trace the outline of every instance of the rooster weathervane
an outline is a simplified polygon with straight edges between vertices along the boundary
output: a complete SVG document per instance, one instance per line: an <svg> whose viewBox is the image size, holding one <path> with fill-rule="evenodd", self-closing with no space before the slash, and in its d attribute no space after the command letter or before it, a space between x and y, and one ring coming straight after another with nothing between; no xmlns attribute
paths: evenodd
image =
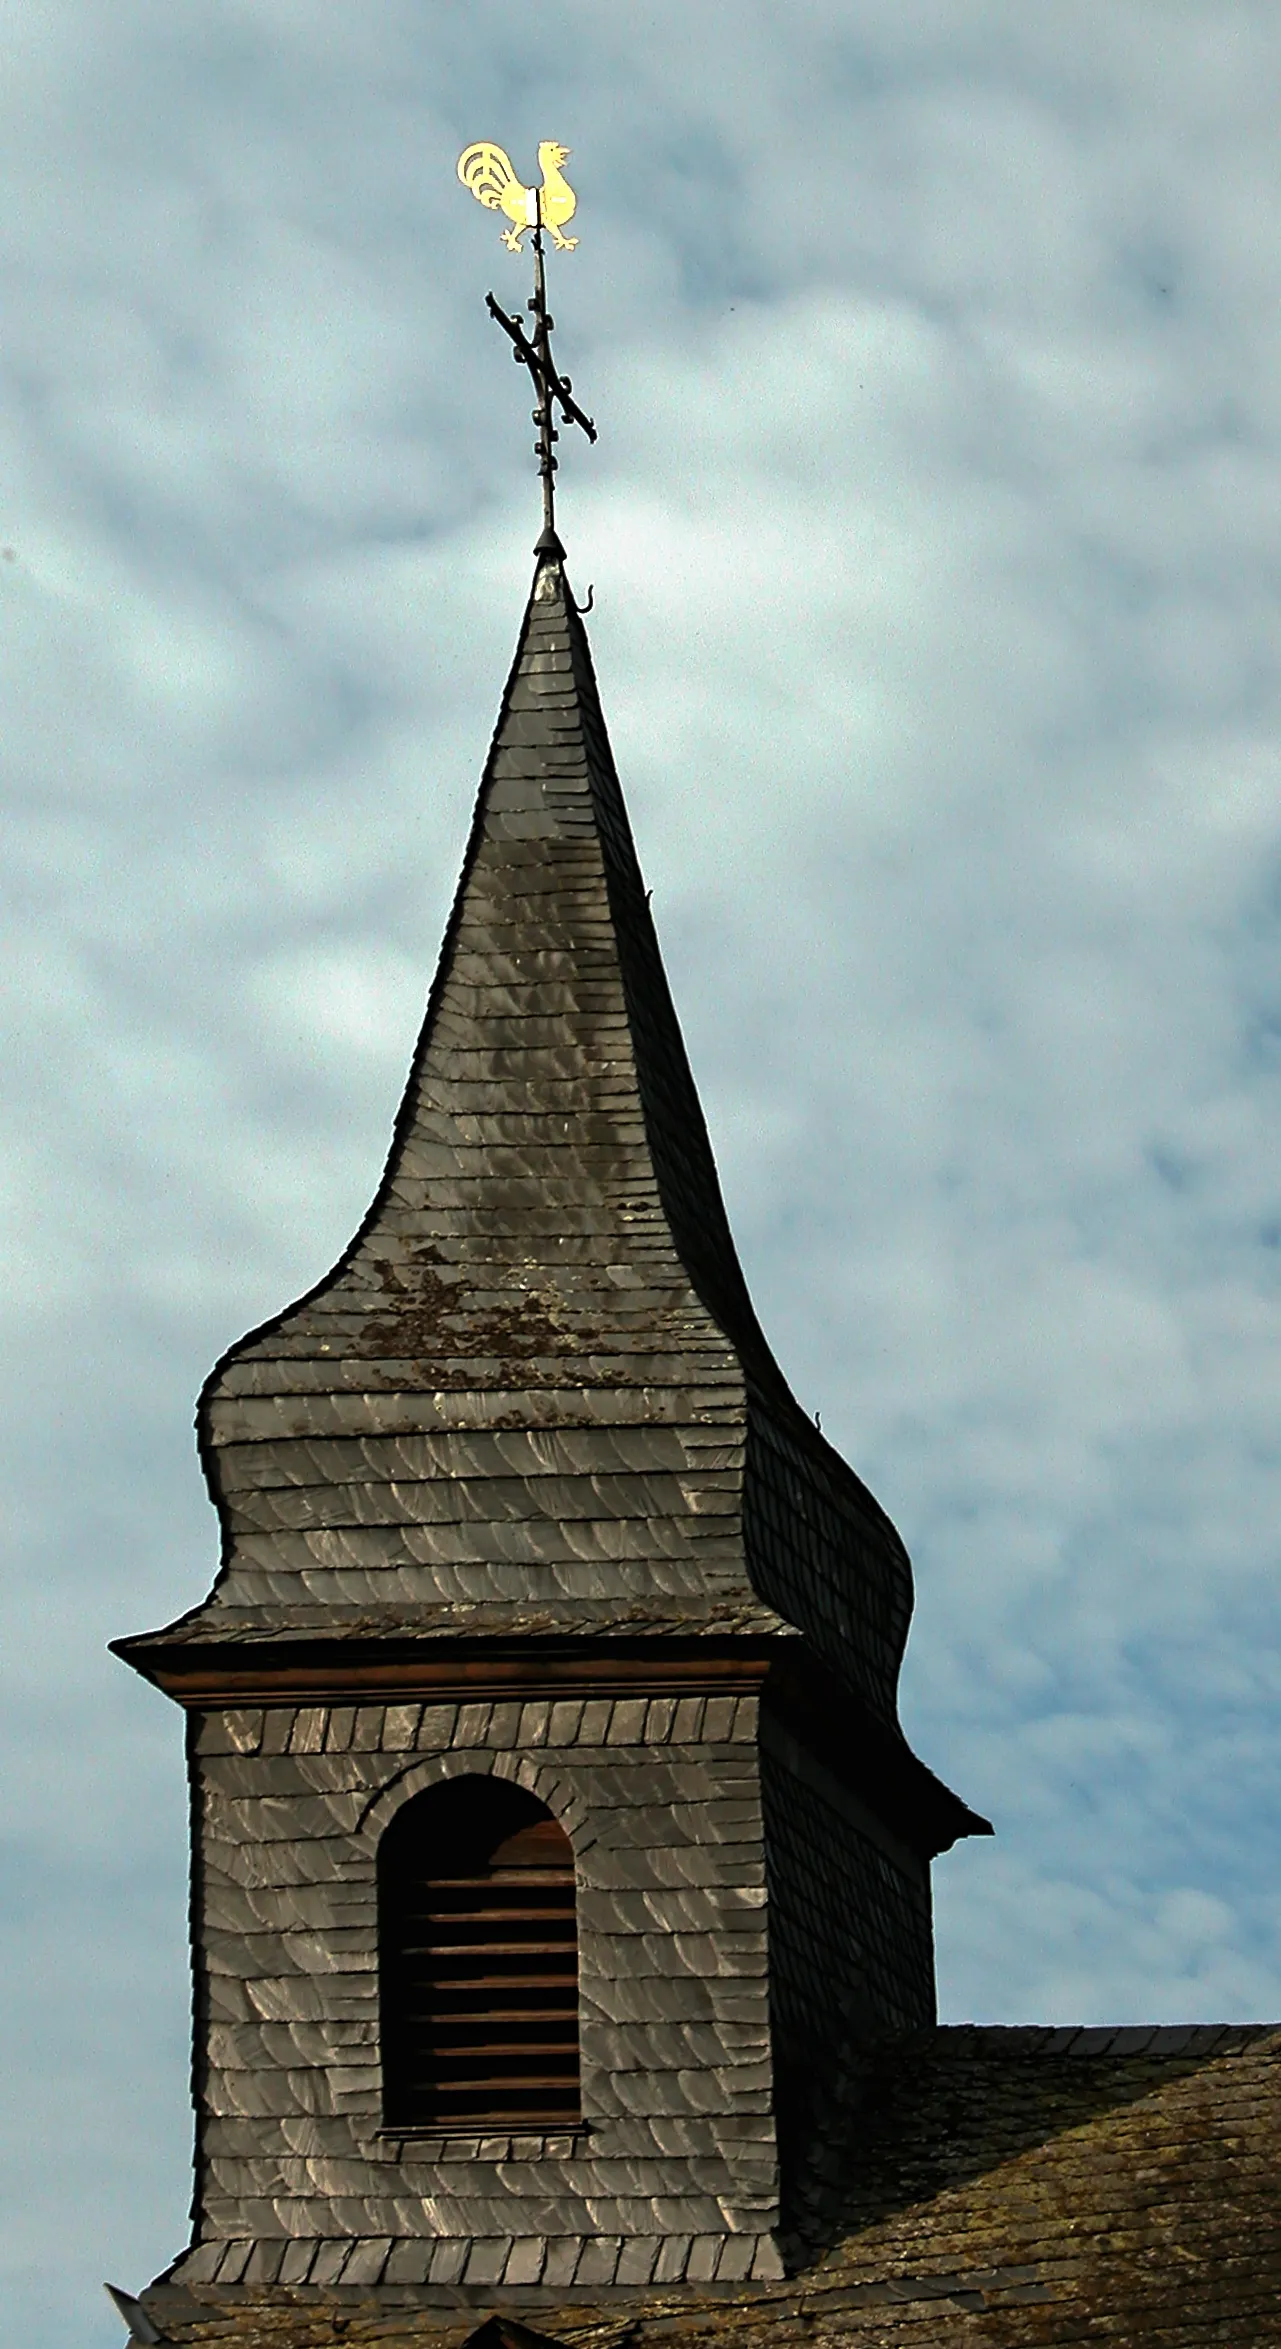
<svg viewBox="0 0 1281 2349"><path fill-rule="evenodd" d="M522 185L504 149L487 140L468 146L458 160L457 177L484 206L505 213L511 225L502 231L502 241L512 253L522 253L524 232L532 232L536 276L530 306L533 319L532 336L523 331L523 313L506 314L490 291L486 298L488 310L512 342L514 360L528 367L537 403L532 415L539 432L535 446L542 483L544 538L555 541L554 503L555 443L560 437L553 424L554 405L559 407L563 421L578 425L594 443L597 429L573 399L570 379L557 373L552 357L550 340L554 322L546 306L544 229L558 250L573 251L579 240L562 232L576 211L576 198L561 170L571 151L557 141L542 141L537 152L543 185L538 189Z"/></svg>

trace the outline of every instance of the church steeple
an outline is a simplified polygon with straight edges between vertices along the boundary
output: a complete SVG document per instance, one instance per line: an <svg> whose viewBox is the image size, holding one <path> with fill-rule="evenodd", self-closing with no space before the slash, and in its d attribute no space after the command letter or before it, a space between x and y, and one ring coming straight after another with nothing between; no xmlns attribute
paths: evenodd
<svg viewBox="0 0 1281 2349"><path fill-rule="evenodd" d="M458 891L382 1184L360 1232L336 1268L303 1299L230 1350L209 1381L199 1410L202 1456L227 1537L224 1570L211 1600L179 1629L180 1641L477 1629L620 1633L630 1628L784 1630L746 1572L738 1520L746 1360L781 1389L747 1298L658 948L604 726L586 638L558 554L542 552L478 799Z"/></svg>
<svg viewBox="0 0 1281 2349"><path fill-rule="evenodd" d="M463 870L383 1179L361 1229L331 1274L224 1356L201 1396L201 1455L224 1529L224 1564L210 1599L167 1631L120 1647L164 1682L244 1639L265 1659L270 1644L482 1636L798 1636L848 1690L896 1807L919 1811L936 1849L973 1822L912 1758L897 1729L895 1685L911 1608L910 1566L889 1520L793 1400L756 1320L734 1247L605 729L587 640L558 551L542 550L479 794Z"/></svg>
<svg viewBox="0 0 1281 2349"><path fill-rule="evenodd" d="M223 1356L198 1406L200 1453L222 1525L223 1559L210 1597L163 1631L117 1642L117 1652L189 1710L198 2132L194 2241L172 2275L199 2292L515 2283L547 2289L780 2273L779 2228L824 2152L823 2083L874 2041L934 2016L929 1859L984 1825L911 1753L897 1721L897 1678L912 1604L908 1558L885 1514L795 1403L751 1308L665 975L560 541L545 532L430 999L382 1181L362 1226L332 1272Z"/></svg>

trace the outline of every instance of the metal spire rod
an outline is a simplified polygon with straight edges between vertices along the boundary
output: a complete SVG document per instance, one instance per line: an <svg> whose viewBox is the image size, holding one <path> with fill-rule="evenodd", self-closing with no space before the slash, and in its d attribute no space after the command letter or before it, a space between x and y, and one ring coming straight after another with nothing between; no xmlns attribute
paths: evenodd
<svg viewBox="0 0 1281 2349"><path fill-rule="evenodd" d="M524 332L523 313L506 314L491 291L486 298L488 310L512 342L514 359L528 368L537 401L532 417L539 431L535 446L542 486L544 534L555 535L554 480L558 462L553 449L559 437L553 418L558 405L563 422L577 425L593 443L597 438L596 426L572 397L571 379L558 373L550 349L554 323L547 306L544 237L546 227L559 248L569 250L578 242L561 234L564 223L572 216L577 201L559 169L569 151L555 142L543 142L538 150L544 185L538 190L521 186L504 151L485 141L465 150L458 164L458 177L488 208L504 210L514 224L502 236L511 251L520 251L523 231L532 230L535 278L530 304L533 323L532 335Z"/></svg>

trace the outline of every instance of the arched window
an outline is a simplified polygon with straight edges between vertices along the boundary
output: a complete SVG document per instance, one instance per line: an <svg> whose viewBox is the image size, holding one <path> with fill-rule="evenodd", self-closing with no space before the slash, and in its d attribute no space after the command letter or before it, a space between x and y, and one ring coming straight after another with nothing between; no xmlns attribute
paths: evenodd
<svg viewBox="0 0 1281 2349"><path fill-rule="evenodd" d="M563 2127L580 2114L575 1886L572 1850L567 1836L543 1804L518 1786L488 1776L453 1779L415 1796L398 1811L382 1837L378 1855L382 2046L385 2124L412 2128Z"/></svg>

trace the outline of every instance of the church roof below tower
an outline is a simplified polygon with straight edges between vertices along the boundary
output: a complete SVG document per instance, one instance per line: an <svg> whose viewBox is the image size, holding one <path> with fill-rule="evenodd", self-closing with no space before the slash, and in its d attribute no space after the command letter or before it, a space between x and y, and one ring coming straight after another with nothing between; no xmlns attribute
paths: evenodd
<svg viewBox="0 0 1281 2349"><path fill-rule="evenodd" d="M331 2306L351 2344L395 2339L414 2349L463 2349L479 2320L492 2312L556 2344L625 2338L638 2349L786 2349L811 2339L861 2349L991 2349L1073 2349L1092 2340L1167 2345L1281 2343L1281 2235L1274 2220L1275 2181L1281 2156L1281 2031L1275 2025L1072 2029L953 2027L919 2033L884 2049L872 2062L829 2144L822 2190L791 2248L797 2271L774 2283L739 2276L731 2235L719 2270L664 2268L658 2280L623 2291L550 2288L522 2281L419 2286L372 2288L393 2247L376 2245L356 2284L306 2294L236 2286L246 2247L228 2245L221 2283L151 2287L145 2304L174 2344L223 2341L228 2349L288 2349L315 2336ZM341 2257L323 2272L342 2279ZM332 2246L313 2252L317 2272Z"/></svg>

